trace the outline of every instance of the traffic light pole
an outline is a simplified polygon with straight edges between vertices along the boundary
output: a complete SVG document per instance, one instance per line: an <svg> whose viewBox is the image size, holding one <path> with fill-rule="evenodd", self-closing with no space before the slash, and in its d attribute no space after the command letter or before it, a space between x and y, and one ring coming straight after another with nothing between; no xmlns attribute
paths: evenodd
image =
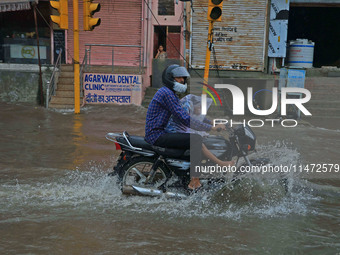
<svg viewBox="0 0 340 255"><path fill-rule="evenodd" d="M213 27L214 21L209 21L208 39L207 44L206 55L205 66L204 75L204 79L203 94L206 94L205 90L206 90L208 82L209 72L210 61L212 45L213 33Z"/></svg>
<svg viewBox="0 0 340 255"><path fill-rule="evenodd" d="M78 0L73 0L73 5L74 25L73 29L74 31L74 113L79 115L80 111L80 79L79 54L79 15Z"/></svg>

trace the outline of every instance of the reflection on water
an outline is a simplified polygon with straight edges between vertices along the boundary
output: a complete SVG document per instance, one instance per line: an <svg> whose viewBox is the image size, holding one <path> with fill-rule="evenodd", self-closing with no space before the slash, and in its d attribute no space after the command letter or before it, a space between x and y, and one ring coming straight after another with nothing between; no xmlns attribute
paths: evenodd
<svg viewBox="0 0 340 255"><path fill-rule="evenodd" d="M74 152L72 156L73 160L72 165L80 165L83 161L84 163L84 158L82 158L83 153L82 152L82 145L86 143L86 138L82 132L82 125L83 119L82 115L81 115L78 114L73 116L73 129L72 131L73 143L75 147L75 148Z"/></svg>
<svg viewBox="0 0 340 255"><path fill-rule="evenodd" d="M61 254L67 252L73 254L150 254L154 253L177 254L333 254L340 252L340 199L340 189L339 174L316 175L290 174L289 179L289 191L287 196L279 183L272 183L268 180L246 179L237 186L222 193L211 191L196 194L185 200L175 200L163 198L133 197L123 196L114 178L108 176L118 155L112 143L105 139L105 133L127 130L132 134L143 135L144 131L145 109L135 106L87 107L81 115L74 115L72 111L56 111L25 105L14 105L1 103L0 122L0 236L0 254ZM294 132L256 129L258 140L258 154L262 157L268 157L274 162L282 164L308 162L316 159L315 154L324 161L337 163L340 148L338 144L340 133L314 128L298 128Z"/></svg>

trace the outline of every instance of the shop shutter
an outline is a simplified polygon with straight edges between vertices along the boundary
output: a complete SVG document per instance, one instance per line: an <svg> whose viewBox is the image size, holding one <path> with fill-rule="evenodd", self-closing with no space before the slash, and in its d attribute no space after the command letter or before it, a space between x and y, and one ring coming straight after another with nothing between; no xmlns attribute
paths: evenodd
<svg viewBox="0 0 340 255"><path fill-rule="evenodd" d="M261 0L254 1L244 0L229 0L223 2L222 22L214 22L214 41L217 64L219 69L232 70L241 70L264 71L265 56L267 25L267 0ZM204 68L205 64L206 49L208 32L207 9L208 1L204 0L195 0L193 3L194 13L193 11L192 38L192 57L191 61L193 68ZM212 53L210 62L211 68L215 68L216 64Z"/></svg>
<svg viewBox="0 0 340 255"><path fill-rule="evenodd" d="M126 1L122 0L97 0L96 2L101 4L101 9L99 12L95 13L93 17L101 18L101 24L92 31L83 31L83 1L79 1L79 17L80 39L80 62L82 61L85 53L85 44L103 44L126 45L141 45L142 0L130 0ZM115 65L132 66L138 66L140 62L140 48L127 48L114 48L114 61ZM111 65L112 61L112 47L99 47L93 46L91 52L91 65ZM69 26L67 42L68 53L67 54L68 63L72 63L73 51L73 31L71 30L73 27L73 10L72 1L69 1Z"/></svg>

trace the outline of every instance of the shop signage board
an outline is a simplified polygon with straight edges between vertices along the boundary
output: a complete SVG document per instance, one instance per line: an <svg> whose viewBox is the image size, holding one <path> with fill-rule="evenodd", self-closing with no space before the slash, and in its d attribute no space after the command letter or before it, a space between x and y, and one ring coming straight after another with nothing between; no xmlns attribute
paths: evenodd
<svg viewBox="0 0 340 255"><path fill-rule="evenodd" d="M15 59L38 59L38 47L36 46L31 45L11 44L10 47L10 58ZM40 59L46 59L47 57L47 47L45 46L39 46L40 52Z"/></svg>
<svg viewBox="0 0 340 255"><path fill-rule="evenodd" d="M61 63L65 63L65 31L63 30L54 30L53 33L54 51L54 63L55 63L61 50L62 50Z"/></svg>
<svg viewBox="0 0 340 255"><path fill-rule="evenodd" d="M5 12L14 11L31 10L29 0L14 0L16 1L10 0L5 0L0 2L0 12Z"/></svg>
<svg viewBox="0 0 340 255"><path fill-rule="evenodd" d="M280 70L279 89L280 91L282 87L287 87L304 88L305 86L305 80L306 70L302 69L293 69L281 68ZM300 93L288 93L292 95L293 94L300 95Z"/></svg>
<svg viewBox="0 0 340 255"><path fill-rule="evenodd" d="M118 74L96 73L84 73L83 78L83 84L84 96L87 104L114 104L127 105L132 104L141 105L142 99L142 76L133 74Z"/></svg>

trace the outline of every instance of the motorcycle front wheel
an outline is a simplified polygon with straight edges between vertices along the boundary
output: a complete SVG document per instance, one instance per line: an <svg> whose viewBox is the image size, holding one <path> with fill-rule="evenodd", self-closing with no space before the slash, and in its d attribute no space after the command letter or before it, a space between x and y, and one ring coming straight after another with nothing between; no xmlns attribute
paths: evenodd
<svg viewBox="0 0 340 255"><path fill-rule="evenodd" d="M122 190L130 187L135 186L147 188L157 188L164 184L166 180L169 175L169 172L164 163L160 164L154 173L150 175L152 168L153 164L155 163L155 159L150 158L141 156L130 159L132 160L122 168L119 174L122 180L121 184Z"/></svg>

